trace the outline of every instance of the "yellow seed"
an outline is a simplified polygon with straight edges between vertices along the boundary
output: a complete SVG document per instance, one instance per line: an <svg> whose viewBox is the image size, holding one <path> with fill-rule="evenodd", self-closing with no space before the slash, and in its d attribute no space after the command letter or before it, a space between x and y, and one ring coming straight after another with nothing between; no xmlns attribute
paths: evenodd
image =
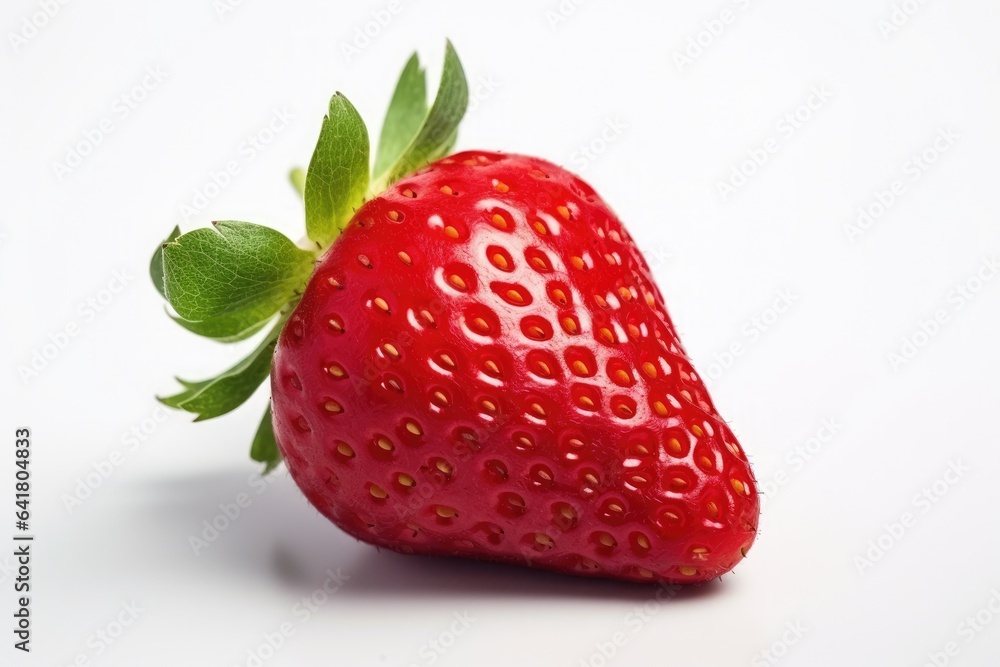
<svg viewBox="0 0 1000 667"><path fill-rule="evenodd" d="M400 217L400 215L398 211L394 210L390 210L388 213L388 217L393 221L398 221Z"/></svg>
<svg viewBox="0 0 1000 667"><path fill-rule="evenodd" d="M589 396L583 395L578 398L578 401L583 407L591 409L595 407L595 403Z"/></svg>
<svg viewBox="0 0 1000 667"><path fill-rule="evenodd" d="M553 288L551 294L552 298L557 304L561 305L565 305L567 302L567 298L565 293L562 289L558 288Z"/></svg>
<svg viewBox="0 0 1000 667"><path fill-rule="evenodd" d="M482 407L488 412L495 412L497 408L495 404L491 401L485 398L481 403Z"/></svg>
<svg viewBox="0 0 1000 667"><path fill-rule="evenodd" d="M443 366L447 367L448 369L453 370L457 367L453 359L446 353L441 353L439 356L439 360Z"/></svg>
<svg viewBox="0 0 1000 667"><path fill-rule="evenodd" d="M337 445L337 452L341 455L347 458L353 458L355 454L353 450L347 443L342 442Z"/></svg>
<svg viewBox="0 0 1000 667"><path fill-rule="evenodd" d="M383 346L384 351L390 356L397 359L400 355L398 348L394 344L390 343L385 343Z"/></svg>
<svg viewBox="0 0 1000 667"><path fill-rule="evenodd" d="M711 459L706 456L702 456L699 460L700 466L707 470L713 469L714 465Z"/></svg>
<svg viewBox="0 0 1000 667"><path fill-rule="evenodd" d="M371 484L369 489L372 496L377 499L383 499L387 498L388 494L379 486L375 484Z"/></svg>
<svg viewBox="0 0 1000 667"><path fill-rule="evenodd" d="M553 479L552 475L548 471L543 469L536 470L536 476L544 481L550 481Z"/></svg>
<svg viewBox="0 0 1000 667"><path fill-rule="evenodd" d="M607 507L609 511L615 514L620 514L624 511L621 505L614 503L610 503Z"/></svg>
<svg viewBox="0 0 1000 667"><path fill-rule="evenodd" d="M402 191L403 195L409 198L415 198L416 196L415 192L411 189L407 188Z"/></svg>
<svg viewBox="0 0 1000 667"><path fill-rule="evenodd" d="M708 548L704 547L695 547L691 549L691 553L693 558L699 560L706 560L709 552Z"/></svg>
<svg viewBox="0 0 1000 667"><path fill-rule="evenodd" d="M532 266L537 270L544 271L549 270L549 267L545 260L540 257L536 256L531 259Z"/></svg>
<svg viewBox="0 0 1000 667"><path fill-rule="evenodd" d="M408 253L404 251L400 251L398 254L398 258L405 264L409 266L412 265L412 260Z"/></svg>
<svg viewBox="0 0 1000 667"><path fill-rule="evenodd" d="M578 360L573 362L572 367L575 373L582 375L589 375L589 370L584 362Z"/></svg>
<svg viewBox="0 0 1000 667"><path fill-rule="evenodd" d="M535 533L535 539L536 543L541 546L547 548L552 546L553 542L552 538L547 535L540 533Z"/></svg>
<svg viewBox="0 0 1000 667"><path fill-rule="evenodd" d="M331 277L332 278L328 278L328 284L337 289L341 289L342 285L340 281L335 278Z"/></svg>
<svg viewBox="0 0 1000 667"><path fill-rule="evenodd" d="M584 480L587 482L588 486L595 487L598 485L599 481L595 475L591 473L584 474Z"/></svg>
<svg viewBox="0 0 1000 667"><path fill-rule="evenodd" d="M531 325L528 329L529 336L536 339L540 339L544 338L545 333L543 329L536 325Z"/></svg>
<svg viewBox="0 0 1000 667"><path fill-rule="evenodd" d="M453 518L458 516L458 512L453 508L445 506L438 506L436 509L436 513L440 518L447 519Z"/></svg>
<svg viewBox="0 0 1000 667"><path fill-rule="evenodd" d="M517 290L511 289L506 292L506 295L509 300L517 304L523 304L524 300L523 296Z"/></svg>
<svg viewBox="0 0 1000 667"><path fill-rule="evenodd" d="M454 468L446 461L442 460L438 460L436 464L436 468L445 475L450 476Z"/></svg>
<svg viewBox="0 0 1000 667"><path fill-rule="evenodd" d="M577 324L574 319L570 317L567 317L562 320L563 327L568 333L573 334L578 334L578 329Z"/></svg>
<svg viewBox="0 0 1000 667"><path fill-rule="evenodd" d="M680 573L685 576L692 576L697 574L697 569L693 567L687 566L681 566L679 569Z"/></svg>
<svg viewBox="0 0 1000 667"><path fill-rule="evenodd" d="M427 310L421 310L420 313L421 316L427 324L433 326L436 322L434 316Z"/></svg>
<svg viewBox="0 0 1000 667"><path fill-rule="evenodd" d="M600 295L595 294L594 297L595 302L602 308L607 308L608 304L606 300Z"/></svg>
<svg viewBox="0 0 1000 667"><path fill-rule="evenodd" d="M672 489L678 490L682 490L688 486L688 482L684 479L680 477L675 477L670 480L670 485Z"/></svg>
<svg viewBox="0 0 1000 667"><path fill-rule="evenodd" d="M459 232L455 227L451 226L447 226L444 231L447 236L451 238L455 239L459 238Z"/></svg>
<svg viewBox="0 0 1000 667"><path fill-rule="evenodd" d="M570 217L570 213L569 209L565 206L558 206L557 209L558 213L565 219L568 220Z"/></svg>
<svg viewBox="0 0 1000 667"><path fill-rule="evenodd" d="M718 517L719 512L718 505L714 501L710 501L707 505L707 508L710 514L713 518Z"/></svg>
<svg viewBox="0 0 1000 667"><path fill-rule="evenodd" d="M328 323L330 327L334 330L338 332L343 332L344 328L340 322L336 319L330 319Z"/></svg>
<svg viewBox="0 0 1000 667"><path fill-rule="evenodd" d="M599 331L600 336L605 342L614 344L615 340L614 334L607 328L601 328Z"/></svg>
<svg viewBox="0 0 1000 667"><path fill-rule="evenodd" d="M670 453L678 457L682 452L683 448L681 444L678 439L674 438L670 438L667 443L667 448Z"/></svg>
<svg viewBox="0 0 1000 667"><path fill-rule="evenodd" d="M433 393L433 396L439 404L448 405L448 400L446 395L442 392L438 390Z"/></svg>
<svg viewBox="0 0 1000 667"><path fill-rule="evenodd" d="M540 221L535 221L532 225L536 232L542 235L547 234L547 229L545 225Z"/></svg>
<svg viewBox="0 0 1000 667"><path fill-rule="evenodd" d="M657 376L657 372L656 368L652 363L648 362L644 362L642 365L642 369L645 375L651 378L655 378Z"/></svg>
<svg viewBox="0 0 1000 667"><path fill-rule="evenodd" d="M496 191L501 193L505 193L509 191L509 186L501 181L497 181L494 185Z"/></svg>
<svg viewBox="0 0 1000 667"><path fill-rule="evenodd" d="M516 438L516 441L524 447L527 448L533 448L534 444L527 436L521 435Z"/></svg>
<svg viewBox="0 0 1000 667"><path fill-rule="evenodd" d="M619 410L622 415L626 417L631 417L634 413L631 407L623 403L619 405Z"/></svg>
<svg viewBox="0 0 1000 667"><path fill-rule="evenodd" d="M500 368L498 366L495 362L491 360L484 361L484 366L489 372L489 373L495 377L499 377L501 374Z"/></svg>
<svg viewBox="0 0 1000 667"><path fill-rule="evenodd" d="M645 535L641 534L637 536L636 541L637 545L642 549L647 550L650 548L650 543L648 539Z"/></svg>
<svg viewBox="0 0 1000 667"><path fill-rule="evenodd" d="M404 473L400 473L397 477L397 480L400 485L411 488L415 486L415 482L414 478L409 475Z"/></svg>
<svg viewBox="0 0 1000 667"><path fill-rule="evenodd" d="M693 434L699 437L700 437L704 435L704 431L702 429L699 425L696 424L691 426L691 430Z"/></svg>
<svg viewBox="0 0 1000 667"><path fill-rule="evenodd" d="M668 411L665 405L662 401L657 400L653 404L654 410L659 416L664 417L668 415Z"/></svg>
<svg viewBox="0 0 1000 667"><path fill-rule="evenodd" d="M379 309L383 311L387 312L389 311L389 307L387 303L382 297L377 297L373 300L373 304Z"/></svg>
<svg viewBox="0 0 1000 667"><path fill-rule="evenodd" d="M419 436L422 435L422 430L416 422L412 421L408 421L405 426L405 427L411 434Z"/></svg>
<svg viewBox="0 0 1000 667"><path fill-rule="evenodd" d="M607 533L598 533L598 540L601 545L608 548L612 548L616 546L616 542L613 536Z"/></svg>
<svg viewBox="0 0 1000 667"><path fill-rule="evenodd" d="M346 376L346 372L343 367L337 364L332 364L327 368L329 374L336 378L342 378Z"/></svg>
<svg viewBox="0 0 1000 667"><path fill-rule="evenodd" d="M631 380L630 376L625 370L619 369L614 372L614 376L616 380L620 384L626 384Z"/></svg>
<svg viewBox="0 0 1000 667"><path fill-rule="evenodd" d="M641 577L649 579L649 578L653 578L654 574L653 572L645 568L641 567L636 567L636 571Z"/></svg>
<svg viewBox="0 0 1000 667"><path fill-rule="evenodd" d="M456 274L454 274L449 277L449 281L452 285L458 289L462 290L466 289L466 284L464 280Z"/></svg>
<svg viewBox="0 0 1000 667"><path fill-rule="evenodd" d="M543 418L547 415L544 409L541 405L537 403L533 403L530 407L531 411L537 416Z"/></svg>
<svg viewBox="0 0 1000 667"><path fill-rule="evenodd" d="M480 317L476 317L478 318L474 318L472 322L473 328L477 333L484 334L489 333L490 329L489 325L486 320Z"/></svg>
<svg viewBox="0 0 1000 667"><path fill-rule="evenodd" d="M491 219L494 224L499 227L503 229L507 229L508 225L507 221L502 215L498 214L494 214Z"/></svg>
<svg viewBox="0 0 1000 667"><path fill-rule="evenodd" d="M325 403L324 407L328 412L335 413L339 413L343 412L343 407L337 402L332 400Z"/></svg>
<svg viewBox="0 0 1000 667"><path fill-rule="evenodd" d="M583 269L585 265L584 260L580 257L572 257L571 260L572 265L577 269Z"/></svg>
<svg viewBox="0 0 1000 667"><path fill-rule="evenodd" d="M731 484L735 491L740 494L746 494L746 487L744 483L740 480L733 478L731 480Z"/></svg>
<svg viewBox="0 0 1000 667"><path fill-rule="evenodd" d="M383 436L378 438L376 442L379 448L383 450L388 452L393 451L394 447L393 443L385 437Z"/></svg>
<svg viewBox="0 0 1000 667"><path fill-rule="evenodd" d="M549 366L543 361L536 361L535 365L536 369L536 373L541 376L547 378L551 377L551 370Z"/></svg>
<svg viewBox="0 0 1000 667"><path fill-rule="evenodd" d="M450 187L446 185L440 188L440 190L443 194L448 195L452 195L453 191L451 187Z"/></svg>
<svg viewBox="0 0 1000 667"><path fill-rule="evenodd" d="M495 253L492 258L493 263L500 269L505 270L509 268L509 265L505 257L499 253Z"/></svg>

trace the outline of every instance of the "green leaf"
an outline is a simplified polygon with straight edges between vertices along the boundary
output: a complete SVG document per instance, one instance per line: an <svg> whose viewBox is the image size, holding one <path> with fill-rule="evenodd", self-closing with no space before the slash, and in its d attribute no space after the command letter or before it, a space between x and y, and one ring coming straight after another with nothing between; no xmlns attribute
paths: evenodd
<svg viewBox="0 0 1000 667"><path fill-rule="evenodd" d="M278 448L273 429L271 405L269 404L256 433L252 444L250 454L252 459L265 464L263 475L269 474L282 460L282 456Z"/></svg>
<svg viewBox="0 0 1000 667"><path fill-rule="evenodd" d="M303 169L296 167L291 170L289 174L289 179L293 187L299 195L300 197L304 198L306 177L306 173Z"/></svg>
<svg viewBox="0 0 1000 667"><path fill-rule="evenodd" d="M308 237L324 248L329 246L362 203L369 184L369 139L365 124L356 110L346 98L338 92L330 100L328 113L324 118L317 144L309 165L305 185L306 228Z"/></svg>
<svg viewBox="0 0 1000 667"><path fill-rule="evenodd" d="M443 156L449 151L454 142L459 124L466 111L468 104L468 87L464 71L450 40L446 45L445 59L440 83L435 100L419 131L395 162L379 180L380 189L386 187L396 180L411 173L433 160Z"/></svg>
<svg viewBox="0 0 1000 667"><path fill-rule="evenodd" d="M382 127L373 172L376 178L380 177L397 161L419 132L428 112L425 71L420 67L418 56L415 52L408 61L400 76Z"/></svg>
<svg viewBox="0 0 1000 667"><path fill-rule="evenodd" d="M171 407L184 410L196 415L195 421L205 420L228 413L246 401L269 375L272 356L280 332L286 320L282 318L250 355L216 377L196 382L188 381L178 378L178 382L184 387L183 391L169 397L158 397L161 402Z"/></svg>
<svg viewBox="0 0 1000 667"><path fill-rule="evenodd" d="M264 328L273 319L274 314L270 313L262 317L252 311L243 311L200 321L189 321L168 313L175 322L193 333L225 343L242 341L252 336Z"/></svg>
<svg viewBox="0 0 1000 667"><path fill-rule="evenodd" d="M155 287L161 296L165 296L163 272L163 245L174 241L180 234L180 227L176 225L169 235L157 248L152 257L149 270L152 281Z"/></svg>
<svg viewBox="0 0 1000 667"><path fill-rule="evenodd" d="M269 228L244 222L227 221L214 223L215 228L194 230L165 244L163 250L164 286L167 300L189 330L215 338L240 339L259 329L288 303L296 298L312 271L314 255L296 246L282 234Z"/></svg>

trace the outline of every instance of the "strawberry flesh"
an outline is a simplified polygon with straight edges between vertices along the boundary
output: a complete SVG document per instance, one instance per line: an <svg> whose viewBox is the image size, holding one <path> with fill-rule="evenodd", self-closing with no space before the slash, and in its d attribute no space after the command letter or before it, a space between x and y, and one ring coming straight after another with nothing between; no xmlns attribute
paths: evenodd
<svg viewBox="0 0 1000 667"><path fill-rule="evenodd" d="M532 157L472 150L441 160L398 182L365 204L322 259L277 345L271 373L275 436L293 478L318 510L357 539L401 552L466 556L546 568L573 574L643 581L700 582L730 571L745 555L755 537L760 503L751 469L736 438L716 410L681 345L646 262L615 214L585 182L551 163Z"/></svg>

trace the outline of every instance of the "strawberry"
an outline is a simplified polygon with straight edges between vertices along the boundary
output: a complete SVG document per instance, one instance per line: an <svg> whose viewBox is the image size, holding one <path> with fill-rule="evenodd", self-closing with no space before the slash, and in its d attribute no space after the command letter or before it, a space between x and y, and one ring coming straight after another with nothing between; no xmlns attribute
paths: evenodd
<svg viewBox="0 0 1000 667"><path fill-rule="evenodd" d="M304 183L307 229L317 248L300 248L273 230L246 223L216 223L215 230L175 231L154 258L152 276L183 325L199 334L227 341L241 340L274 323L251 356L213 380L183 383L185 390L163 401L207 419L236 408L270 373L272 400L250 453L270 469L283 459L297 485L321 513L359 540L402 552L464 556L535 566L578 575L689 583L712 579L732 569L746 554L755 537L760 503L751 468L730 427L722 420L681 345L647 264L617 216L589 185L564 169L538 158L478 150L448 155L468 99L464 73L449 43L441 86L432 107L426 107L423 73L414 55L404 69L383 128L372 181L369 176L367 131L351 104L335 94Z"/></svg>

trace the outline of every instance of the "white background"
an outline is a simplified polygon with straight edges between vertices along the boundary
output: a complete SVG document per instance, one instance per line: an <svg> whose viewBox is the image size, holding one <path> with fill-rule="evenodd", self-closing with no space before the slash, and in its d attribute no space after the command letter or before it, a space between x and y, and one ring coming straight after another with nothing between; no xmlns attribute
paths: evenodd
<svg viewBox="0 0 1000 667"><path fill-rule="evenodd" d="M228 12L212 0L160 3L71 1L32 33L38 1L10 0L3 5L0 236L2 436L0 451L2 665L253 665L251 655L287 620L294 631L264 665L652 665L923 665L996 665L1000 649L1000 544L997 513L1000 281L990 263L1000 252L996 193L1000 131L1000 5L990 0L908 2L890 32L891 0L562 3L550 2L405 2L358 54L343 51L386 2L245 2ZM531 152L580 171L615 208L647 254L690 353L748 453L767 496L757 544L746 561L724 580L657 603L650 588L471 563L398 556L359 544L319 517L282 472L260 494L247 449L267 397L263 390L235 414L203 424L158 409L153 396L174 390L171 376L204 377L232 363L239 351L198 339L170 322L145 273L150 253L176 223L189 230L215 219L247 219L302 236L302 205L285 180L288 168L307 164L330 94L345 91L375 132L407 55L418 49L434 81L446 37L453 39L478 99L463 125L459 146ZM13 430L20 425L34 430L33 653L25 657L11 649L13 493ZM244 492L252 500L230 527L196 555L188 540ZM114 129L67 174L53 166L106 118ZM771 138L776 151L727 197L718 186ZM346 581L306 622L295 606L339 569ZM193 216L182 212L231 160L241 171ZM251 158L240 146L267 127L277 109L295 117ZM865 229L850 227L896 179L900 193ZM119 635L120 609L133 603L142 611ZM78 333L59 349L45 346L72 324ZM457 613L473 620L458 637L448 634ZM95 474L117 450L119 463L105 480ZM43 369L24 377L34 354L46 351ZM120 96L144 98L124 114ZM139 92L148 67L162 73Z"/></svg>

